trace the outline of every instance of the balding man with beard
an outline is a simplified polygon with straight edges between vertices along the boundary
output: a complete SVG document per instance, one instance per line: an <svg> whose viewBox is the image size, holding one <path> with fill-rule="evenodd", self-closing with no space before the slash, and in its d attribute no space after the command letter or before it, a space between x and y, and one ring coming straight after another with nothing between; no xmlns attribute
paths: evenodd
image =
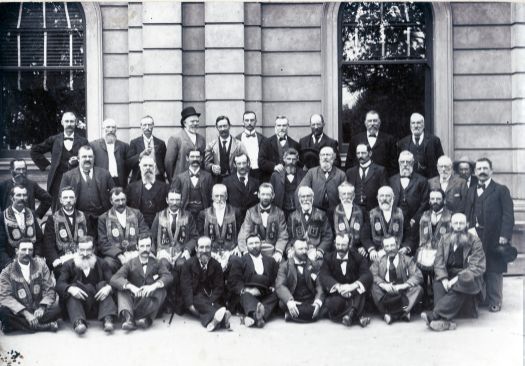
<svg viewBox="0 0 525 366"><path fill-rule="evenodd" d="M436 258L434 264L435 277L434 286L434 309L420 314L430 329L437 331L452 330L457 326L452 320L459 314L477 318L477 296L482 289L483 283L483 276L486 266L485 255L481 241L477 235L467 231L467 222L465 214L457 213L452 216L451 223L453 232L446 235L438 244Z"/></svg>

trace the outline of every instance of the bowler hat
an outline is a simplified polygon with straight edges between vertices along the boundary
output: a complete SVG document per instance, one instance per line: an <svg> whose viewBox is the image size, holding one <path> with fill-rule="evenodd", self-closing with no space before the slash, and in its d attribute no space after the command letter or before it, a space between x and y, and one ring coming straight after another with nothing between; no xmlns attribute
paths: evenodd
<svg viewBox="0 0 525 366"><path fill-rule="evenodd" d="M196 116L200 116L200 113L197 113L194 107L190 106L183 109L181 113L181 125L183 122L187 117L195 115Z"/></svg>
<svg viewBox="0 0 525 366"><path fill-rule="evenodd" d="M309 169L311 168L319 165L319 152L317 149L311 148L306 148L301 150L300 155L300 161Z"/></svg>
<svg viewBox="0 0 525 366"><path fill-rule="evenodd" d="M492 251L498 255L501 259L507 263L513 262L517 257L517 249L514 247L509 243L507 244L501 245L497 245Z"/></svg>
<svg viewBox="0 0 525 366"><path fill-rule="evenodd" d="M475 166L475 162L471 160L470 160L468 156L462 156L461 158L453 162L453 168L456 172L458 170L460 162L461 163L467 163L470 165L471 169L471 171L474 171Z"/></svg>

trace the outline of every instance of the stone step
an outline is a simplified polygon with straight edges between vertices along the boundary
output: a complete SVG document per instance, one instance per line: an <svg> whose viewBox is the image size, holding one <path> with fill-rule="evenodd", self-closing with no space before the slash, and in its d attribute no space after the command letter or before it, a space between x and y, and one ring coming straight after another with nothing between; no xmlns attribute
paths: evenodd
<svg viewBox="0 0 525 366"><path fill-rule="evenodd" d="M520 253L514 262L508 264L508 270L507 275L525 275L525 253Z"/></svg>

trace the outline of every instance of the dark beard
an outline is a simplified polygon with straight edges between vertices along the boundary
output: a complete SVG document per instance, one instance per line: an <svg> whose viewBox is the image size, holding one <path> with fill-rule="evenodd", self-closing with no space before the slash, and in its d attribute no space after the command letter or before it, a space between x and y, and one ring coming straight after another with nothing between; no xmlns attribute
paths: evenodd
<svg viewBox="0 0 525 366"><path fill-rule="evenodd" d="M431 207L434 212L438 212L445 206L442 204L432 204Z"/></svg>

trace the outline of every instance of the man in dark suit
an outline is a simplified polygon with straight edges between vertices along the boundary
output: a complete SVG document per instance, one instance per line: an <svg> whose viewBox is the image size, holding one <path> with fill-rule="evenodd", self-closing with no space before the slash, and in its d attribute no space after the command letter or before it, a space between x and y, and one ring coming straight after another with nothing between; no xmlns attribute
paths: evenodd
<svg viewBox="0 0 525 366"><path fill-rule="evenodd" d="M453 166L454 171L462 178L466 180L467 188L468 190L472 186L477 186L478 180L474 174L475 166L475 162L471 161L467 156L463 156L458 160L454 161Z"/></svg>
<svg viewBox="0 0 525 366"><path fill-rule="evenodd" d="M16 248L19 241L23 238L30 240L33 245L35 255L42 256L42 248L43 235L35 213L34 211L27 208L27 188L16 184L11 190L11 202L13 203L0 214L0 270L6 267L9 262L15 257Z"/></svg>
<svg viewBox="0 0 525 366"><path fill-rule="evenodd" d="M270 180L271 175L274 171L281 172L284 170L283 155L287 149L292 148L300 152L300 144L288 136L288 132L289 124L288 119L284 116L277 116L275 123L275 134L262 142L260 147L258 163L263 175L262 181L267 182ZM302 166L299 162L298 166Z"/></svg>
<svg viewBox="0 0 525 366"><path fill-rule="evenodd" d="M502 306L503 274L507 271L507 263L498 252L498 247L509 243L512 237L514 224L514 215L513 202L509 191L507 187L494 181L492 177L492 162L487 158L481 158L476 161L475 170L479 185L470 187L467 195L466 210L469 226L475 229L482 242L486 258L486 272L484 277L486 283L487 297L486 301L491 312L499 312Z"/></svg>
<svg viewBox="0 0 525 366"><path fill-rule="evenodd" d="M111 207L110 198L110 191L114 186L114 182L110 174L107 170L93 166L94 156L92 148L88 145L84 145L79 149L78 154L79 167L68 172L62 177L60 188L67 186L73 187L76 199L76 208L84 213L87 221L87 225L88 235L93 236L97 242L98 234L98 217L105 212Z"/></svg>
<svg viewBox="0 0 525 366"><path fill-rule="evenodd" d="M306 174L305 169L298 168L297 164L299 160L299 154L297 150L290 148L285 152L283 157L284 165L284 170L280 171L273 171L270 182L273 187L275 195L274 200L274 204L278 207L283 210L286 218L299 207L299 203L296 193L300 183Z"/></svg>
<svg viewBox="0 0 525 366"><path fill-rule="evenodd" d="M334 164L338 169L341 165L341 161L338 147L338 143L336 140L332 139L324 134L324 130L325 124L323 116L320 114L313 114L310 118L310 125L312 133L300 139L300 149L302 150L311 149L317 152L318 156L320 151L323 147L328 146L332 147L335 152L336 156ZM318 165L309 165L305 163L308 169Z"/></svg>
<svg viewBox="0 0 525 366"><path fill-rule="evenodd" d="M211 172L214 177L216 182L220 183L226 177L233 173L235 167L234 158L241 153L245 153L244 145L237 139L230 135L230 130L231 126L229 117L220 115L216 120L216 127L219 133L218 139L213 140L206 146L205 155L205 167L207 171Z"/></svg>
<svg viewBox="0 0 525 366"><path fill-rule="evenodd" d="M478 318L477 297L483 287L483 276L486 266L486 256L478 236L468 231L466 216L461 213L457 213L452 216L451 221L453 232L446 235L438 244L436 256L434 264L435 280L433 284L434 292L434 307L432 311L424 311L421 315L430 329L437 331L453 330L457 327L453 320L460 312L466 316Z"/></svg>
<svg viewBox="0 0 525 366"><path fill-rule="evenodd" d="M403 213L403 220L404 224L403 231L403 244L400 253L413 255L419 243L419 223L422 215L429 206L429 188L427 179L413 171L415 160L413 154L408 151L401 151L399 158L399 173L390 178L390 185L394 193L394 207L399 207Z"/></svg>
<svg viewBox="0 0 525 366"><path fill-rule="evenodd" d="M47 211L52 204L52 198L48 192L40 187L38 183L27 178L27 166L24 159L15 158L10 161L10 170L12 178L0 182L0 210L3 211L11 204L10 192L16 183L27 188L27 207L30 209L35 211L37 216L41 219L44 217ZM35 198L39 201L39 207L35 210Z"/></svg>
<svg viewBox="0 0 525 366"><path fill-rule="evenodd" d="M361 327L366 327L370 323L370 318L363 315L366 297L365 292L369 291L372 285L373 278L368 265L368 261L352 248L349 248L349 241L348 237L337 236L335 242L335 251L327 255L324 260L319 275L320 282L327 296L326 301L326 306L329 316L332 321L339 322L346 326L350 326L353 322L358 321Z"/></svg>
<svg viewBox="0 0 525 366"><path fill-rule="evenodd" d="M309 259L307 254L308 248L306 241L298 240L293 245L293 255L280 265L276 280L275 285L280 307L285 311L285 320L304 323L313 322L318 320L325 296L320 282L318 276L318 271L314 271L314 265Z"/></svg>
<svg viewBox="0 0 525 366"><path fill-rule="evenodd" d="M128 167L131 171L130 183L141 179L141 173L139 167L139 162L144 155L153 156L157 169L155 175L157 180L165 181L165 170L164 163L166 152L166 146L164 141L152 135L154 124L153 117L148 115L143 117L140 121L140 126L142 131L142 135L130 141L128 153L126 158Z"/></svg>
<svg viewBox="0 0 525 366"><path fill-rule="evenodd" d="M326 146L321 149L320 154L320 166L309 169L299 186L309 186L314 192L314 206L325 211L332 218L335 208L339 204L338 186L347 179L343 171L333 166L335 159L335 153L332 147Z"/></svg>
<svg viewBox="0 0 525 366"><path fill-rule="evenodd" d="M376 164L384 167L388 176L389 177L397 172L396 156L396 147L394 137L384 132L380 132L379 130L381 122L378 112L371 110L366 115L364 125L365 123L366 131L355 135L351 138L348 149L347 154L345 169L346 170L358 165L358 159L354 154L356 151L357 145L362 144L370 146L372 150L372 161Z"/></svg>
<svg viewBox="0 0 525 366"><path fill-rule="evenodd" d="M415 162L414 167L414 171L419 174L428 179L438 175L437 168L437 159L444 154L440 139L436 136L424 133L424 117L418 113L413 113L410 118L410 127L412 134L405 137L398 141L397 146L397 150L398 154L406 149L414 155Z"/></svg>
<svg viewBox="0 0 525 366"><path fill-rule="evenodd" d="M106 263L94 254L94 247L93 238L88 235L79 239L78 246L78 251L74 254L73 259L68 261L62 266L60 274L57 280L56 291L66 306L68 315L75 332L80 335L85 333L87 329L86 318L96 318L103 322L103 328L105 332L110 333L114 330L114 320L117 314L117 307L111 295L112 289L110 282L112 274Z"/></svg>
<svg viewBox="0 0 525 366"><path fill-rule="evenodd" d="M92 146L94 154L94 166L108 170L116 186L126 188L128 181L129 172L126 161L127 155L128 155L129 145L122 141L117 139L116 135L117 127L116 121L112 119L107 119L103 121L104 137L91 142L90 145Z"/></svg>
<svg viewBox="0 0 525 366"><path fill-rule="evenodd" d="M233 304L240 303L244 316L244 325L248 327L255 326L262 328L271 315L278 301L274 286L278 270L278 266L273 258L265 256L261 253L261 238L256 234L252 234L246 240L246 244L249 252L239 259L232 262L232 266L228 278L228 285L230 292L234 294Z"/></svg>
<svg viewBox="0 0 525 366"><path fill-rule="evenodd" d="M144 155L140 161L141 179L129 184L126 190L126 196L128 199L128 206L139 210L143 215L146 222L150 228L157 213L167 207L166 198L169 187L165 182L155 178L156 165L153 157L149 155Z"/></svg>
<svg viewBox="0 0 525 366"><path fill-rule="evenodd" d="M122 329L129 331L133 330L137 327L144 329L148 328L156 317L158 312L166 297L166 289L174 279L162 262L150 255L152 246L151 233L145 232L139 236L137 247L138 249L138 256L128 261L115 273L111 279L110 284L118 293L118 313L123 320Z"/></svg>
<svg viewBox="0 0 525 366"><path fill-rule="evenodd" d="M466 181L460 177L453 174L452 165L452 160L447 156L443 155L438 159L437 166L439 176L429 179L429 188L441 188L445 193L445 206L453 213L459 212L464 213L467 193L468 187L467 189Z"/></svg>
<svg viewBox="0 0 525 366"><path fill-rule="evenodd" d="M228 193L228 201L230 205L239 209L241 221L244 221L247 210L257 204L258 200L258 195L259 181L249 175L251 162L246 153L241 153L234 158L234 161L236 173L232 174L223 180L223 184L227 187Z"/></svg>
<svg viewBox="0 0 525 366"><path fill-rule="evenodd" d="M211 205L211 195L213 184L213 179L210 173L201 168L203 153L198 149L192 149L188 151L187 160L189 164L189 168L177 176L174 180L172 184L176 191L181 193L182 197L182 208L190 212L194 216L194 220L198 225L199 213Z"/></svg>
<svg viewBox="0 0 525 366"><path fill-rule="evenodd" d="M43 171L50 165L50 169L47 180L47 190L50 194L53 200L52 207L53 212L58 209L58 194L60 187L63 174L78 165L77 155L80 147L88 144L88 140L78 133L74 133L77 122L76 116L71 112L64 112L61 123L65 132L49 137L40 144L36 144L31 147L30 155L36 166ZM43 155L51 151L51 162Z"/></svg>
<svg viewBox="0 0 525 366"><path fill-rule="evenodd" d="M350 183L355 187L355 203L359 205L365 216L367 218L369 211L378 206L377 197L377 193L380 187L388 184L385 168L372 162L372 150L368 144L358 144L356 148L356 154L359 164L347 170L346 174L347 180Z"/></svg>
<svg viewBox="0 0 525 366"><path fill-rule="evenodd" d="M256 124L257 122L256 113L252 111L244 111L243 117L244 131L235 137L240 140L249 158L251 163L250 176L260 181L262 178L258 163L259 153L262 142L265 138L261 133L255 131Z"/></svg>
<svg viewBox="0 0 525 366"><path fill-rule="evenodd" d="M229 321L231 314L223 305L224 283L223 272L220 263L211 257L211 249L212 243L210 238L203 236L197 241L196 256L189 259L183 266L181 277L181 286L184 303L188 311L195 316L200 318L201 323L209 331L213 331L222 327L227 329L231 327Z"/></svg>
<svg viewBox="0 0 525 366"><path fill-rule="evenodd" d="M59 276L62 265L72 258L78 247L78 243L79 239L87 235L87 222L83 213L75 208L76 200L75 193L72 187L67 186L60 189L60 200L61 208L48 217L45 226L42 253L46 260L47 265L54 272L56 279Z"/></svg>

